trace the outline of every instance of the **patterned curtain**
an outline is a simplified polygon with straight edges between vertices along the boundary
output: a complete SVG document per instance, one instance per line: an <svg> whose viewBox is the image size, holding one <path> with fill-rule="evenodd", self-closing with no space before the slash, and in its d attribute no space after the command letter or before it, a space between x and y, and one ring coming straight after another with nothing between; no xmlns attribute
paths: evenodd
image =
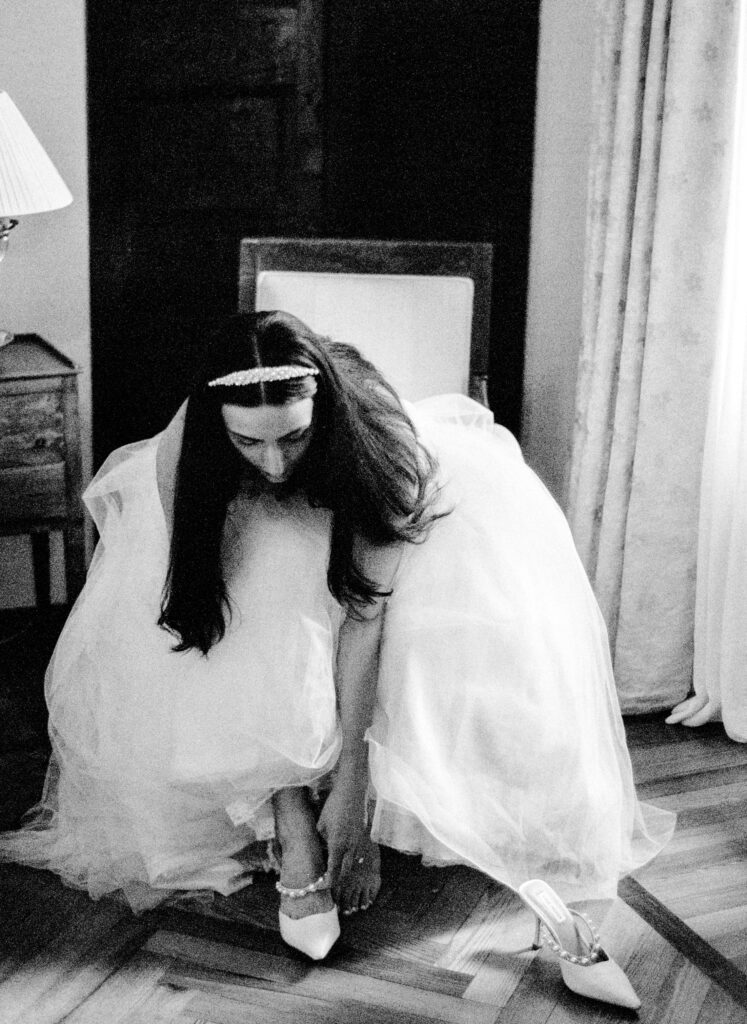
<svg viewBox="0 0 747 1024"><path fill-rule="evenodd" d="M718 318L736 57L736 0L598 0L598 46L595 76L595 137L591 159L583 329L569 493L569 517L578 547L607 621L622 709L634 713L659 709L683 699L691 689L699 495L708 399Z"/></svg>
<svg viewBox="0 0 747 1024"><path fill-rule="evenodd" d="M738 65L727 229L723 270L723 286L703 462L697 574L695 630L694 696L676 707L667 722L694 726L721 719L730 738L747 743L747 171L747 4L743 0L740 10Z"/></svg>

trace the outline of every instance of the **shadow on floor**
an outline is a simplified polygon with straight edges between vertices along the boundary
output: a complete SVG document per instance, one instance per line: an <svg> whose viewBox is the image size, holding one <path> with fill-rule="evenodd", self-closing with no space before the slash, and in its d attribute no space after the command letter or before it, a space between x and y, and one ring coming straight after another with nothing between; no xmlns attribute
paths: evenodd
<svg viewBox="0 0 747 1024"><path fill-rule="evenodd" d="M25 609L0 612L0 830L16 827L21 815L40 798L50 748L47 732L47 717L44 696L44 677L47 665L68 612L67 607L56 607L44 612L34 609Z"/></svg>

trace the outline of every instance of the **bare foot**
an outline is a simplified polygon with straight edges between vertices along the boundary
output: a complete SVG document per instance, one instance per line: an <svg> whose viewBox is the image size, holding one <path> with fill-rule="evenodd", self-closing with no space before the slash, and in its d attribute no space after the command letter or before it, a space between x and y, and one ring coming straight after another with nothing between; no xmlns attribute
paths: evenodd
<svg viewBox="0 0 747 1024"><path fill-rule="evenodd" d="M348 870L342 872L338 881L338 902L341 912L346 915L368 909L377 897L381 886L380 859L379 847L367 836L363 844L359 844L357 857Z"/></svg>
<svg viewBox="0 0 747 1024"><path fill-rule="evenodd" d="M325 873L325 857L321 841L316 828L316 821L306 790L301 788L282 790L276 793L273 800L275 813L276 836L280 850L281 869L280 884L289 889L302 889L315 882ZM334 904L330 889L325 888L297 898L281 895L280 910L288 917L296 919L333 910Z"/></svg>

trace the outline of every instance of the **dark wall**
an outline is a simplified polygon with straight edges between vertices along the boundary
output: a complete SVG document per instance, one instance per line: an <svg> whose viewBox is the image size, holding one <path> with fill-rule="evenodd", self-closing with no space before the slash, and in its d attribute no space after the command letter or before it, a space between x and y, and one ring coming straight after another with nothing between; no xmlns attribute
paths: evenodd
<svg viewBox="0 0 747 1024"><path fill-rule="evenodd" d="M236 0L89 0L87 13L89 90L92 326L94 459L98 464L113 447L160 430L186 394L216 315L236 309L239 238L247 234L293 233L314 228L320 186L319 131L310 131L319 85L310 86L311 52L320 52L322 0L286 0L281 4Z"/></svg>
<svg viewBox="0 0 747 1024"><path fill-rule="evenodd" d="M520 3L497 0L264 0L88 0L94 430L97 463L115 446L160 430L186 392L214 314L236 308L238 241L244 234L490 241L496 248L491 402L500 421L517 431L520 419L538 13L539 0Z"/></svg>
<svg viewBox="0 0 747 1024"><path fill-rule="evenodd" d="M389 0L333 0L328 6L326 136L326 209L330 234L345 236L492 242L494 249L493 331L490 400L497 418L518 433L520 422L528 261L539 0Z"/></svg>

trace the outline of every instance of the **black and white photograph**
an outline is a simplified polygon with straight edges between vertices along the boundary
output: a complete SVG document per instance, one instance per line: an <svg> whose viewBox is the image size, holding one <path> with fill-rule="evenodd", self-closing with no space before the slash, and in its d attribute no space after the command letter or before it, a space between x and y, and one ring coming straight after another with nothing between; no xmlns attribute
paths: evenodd
<svg viewBox="0 0 747 1024"><path fill-rule="evenodd" d="M0 1024L664 1024L747 1024L747 0L2 0L0 84Z"/></svg>

